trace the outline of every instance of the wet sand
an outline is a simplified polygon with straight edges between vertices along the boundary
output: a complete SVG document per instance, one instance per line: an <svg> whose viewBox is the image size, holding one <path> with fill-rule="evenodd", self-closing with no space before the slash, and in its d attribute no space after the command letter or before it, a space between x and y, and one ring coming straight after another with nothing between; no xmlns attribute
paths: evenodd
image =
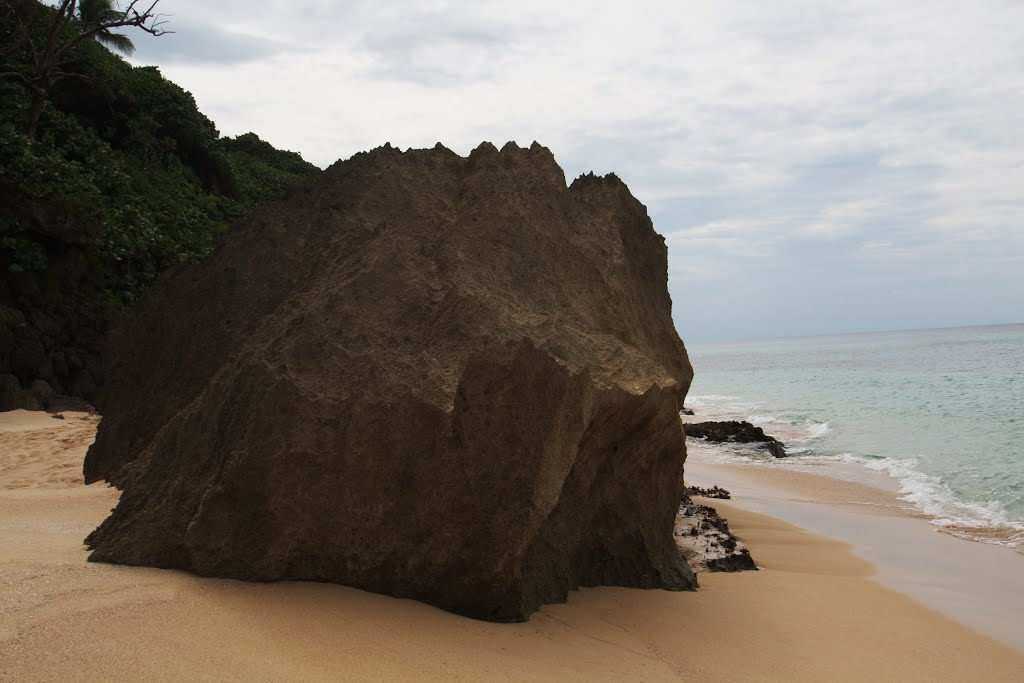
<svg viewBox="0 0 1024 683"><path fill-rule="evenodd" d="M523 624L494 624L462 618L422 604L330 585L296 583L254 584L196 577L179 572L89 564L81 541L115 504L118 493L100 484L87 487L79 484L81 462L96 420L73 415L62 421L16 411L0 415L0 680L192 679L197 680L840 680L1022 680L1024 654L968 628L869 578L876 569L841 542L808 532L775 518L728 504L718 505L763 568L760 572L701 575L702 590L694 594L595 587L571 593L568 604L547 606Z"/></svg>
<svg viewBox="0 0 1024 683"><path fill-rule="evenodd" d="M856 553L874 564L873 579L909 596L957 621L1024 652L1024 555L1008 548L955 537L928 522L929 517L917 513L879 478L880 487L801 470L754 464L726 464L705 462L691 456L687 463L687 480L721 485L736 495L736 503L750 510L780 517L806 530L850 543Z"/></svg>

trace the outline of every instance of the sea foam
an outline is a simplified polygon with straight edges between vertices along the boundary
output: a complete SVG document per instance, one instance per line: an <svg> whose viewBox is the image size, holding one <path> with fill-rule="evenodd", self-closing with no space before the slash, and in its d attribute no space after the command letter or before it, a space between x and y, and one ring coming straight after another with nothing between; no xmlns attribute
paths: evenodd
<svg viewBox="0 0 1024 683"><path fill-rule="evenodd" d="M1024 523L1014 518L998 500L981 503L964 501L938 477L921 471L921 458L909 457L904 458L836 452L828 442L833 429L831 420L816 421L805 416L796 416L764 411L766 403L731 394L703 394L690 397L686 403L697 409L697 415L689 419L720 420L745 420L761 427L786 443L787 459L779 460L769 457L762 450L737 444L714 445L696 441L691 443L706 461L722 463L739 461L770 467L813 465L816 472L828 475L818 467L832 463L852 463L888 475L895 482L899 497L908 504L910 510L923 515L939 530L973 540L1001 545L1024 551Z"/></svg>
<svg viewBox="0 0 1024 683"><path fill-rule="evenodd" d="M830 428L829 422L822 422L824 423L812 424L807 427L808 435L810 439L817 439L823 437L829 432Z"/></svg>

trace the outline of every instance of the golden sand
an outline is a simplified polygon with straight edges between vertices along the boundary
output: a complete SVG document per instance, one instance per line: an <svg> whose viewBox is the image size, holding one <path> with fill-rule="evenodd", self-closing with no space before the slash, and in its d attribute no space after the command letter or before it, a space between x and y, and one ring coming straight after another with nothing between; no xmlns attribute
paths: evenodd
<svg viewBox="0 0 1024 683"><path fill-rule="evenodd" d="M82 457L95 429L95 419L75 414L62 421L20 411L0 415L0 680L284 680L832 680L1024 680L1024 654L992 641L867 579L873 569L841 543L808 533L779 520L726 505L719 506L765 570L759 572L701 575L702 589L695 594L597 587L572 593L568 604L547 606L524 624L493 624L462 618L422 604L331 585L305 584L253 584L196 577L179 572L89 564L81 541L117 501L117 492L104 486L78 484Z"/></svg>

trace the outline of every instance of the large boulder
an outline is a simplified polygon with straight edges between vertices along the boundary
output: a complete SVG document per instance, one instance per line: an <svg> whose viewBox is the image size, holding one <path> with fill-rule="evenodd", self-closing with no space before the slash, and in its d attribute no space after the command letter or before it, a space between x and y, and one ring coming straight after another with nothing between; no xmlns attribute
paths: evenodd
<svg viewBox="0 0 1024 683"><path fill-rule="evenodd" d="M677 414L693 373L672 321L666 283L666 248L643 207L616 176L582 176L569 187L548 149L483 144L466 159L442 147L404 152L386 146L338 163L231 231L209 261L168 273L114 333L99 408L104 417L84 465L87 482L106 479L124 490L118 507L87 540L95 561L185 569L199 574L259 581L304 580L335 582L424 601L477 618L518 621L582 584L692 590L696 582L673 541L673 520L683 489L684 436Z"/></svg>

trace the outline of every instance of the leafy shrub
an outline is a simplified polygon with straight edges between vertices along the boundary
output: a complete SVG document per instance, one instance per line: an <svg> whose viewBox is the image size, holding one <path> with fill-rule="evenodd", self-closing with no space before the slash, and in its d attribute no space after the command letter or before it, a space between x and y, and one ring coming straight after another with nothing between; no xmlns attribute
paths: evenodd
<svg viewBox="0 0 1024 683"><path fill-rule="evenodd" d="M78 45L62 69L70 74L53 88L43 111L37 139L31 140L23 133L30 101L27 90L14 81L0 81L0 271L20 274L45 271L51 259L69 249L84 249L92 265L92 285L105 299L122 307L134 301L162 271L177 263L197 261L208 255L229 224L246 216L258 203L281 198L291 182L317 169L295 153L278 150L251 133L232 139L221 138L215 125L197 109L193 96L164 78L156 67L133 67L92 40ZM0 36L17 37L9 13L0 15ZM41 30L46 25L36 17L22 24L30 30ZM24 59L23 50L5 52L5 60ZM36 2L36 13L48 11ZM0 71L10 71L13 65L5 64Z"/></svg>

